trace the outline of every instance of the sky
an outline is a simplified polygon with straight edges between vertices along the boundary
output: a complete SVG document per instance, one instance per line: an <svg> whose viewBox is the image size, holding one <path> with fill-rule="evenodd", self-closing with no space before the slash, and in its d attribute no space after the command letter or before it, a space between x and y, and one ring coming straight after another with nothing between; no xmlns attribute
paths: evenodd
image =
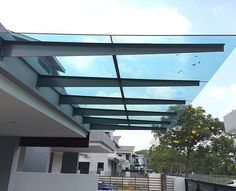
<svg viewBox="0 0 236 191"><path fill-rule="evenodd" d="M88 34L158 34L236 34L236 14L235 10L236 4L236 0L205 0L201 1L197 0L125 0L116 1L108 0L88 0L84 1L80 0L69 0L65 1L57 0L34 0L9 0L7 1L1 0L0 21L7 29L16 32L55 33ZM236 108L236 77L235 73L236 69L236 51L235 49L192 103L195 106L201 106L209 113L222 120L224 115ZM120 145L132 145L136 146L136 150L144 149L148 149L153 142L153 137L150 131L115 131L116 136L121 134ZM86 65L81 65L79 70L86 69Z"/></svg>

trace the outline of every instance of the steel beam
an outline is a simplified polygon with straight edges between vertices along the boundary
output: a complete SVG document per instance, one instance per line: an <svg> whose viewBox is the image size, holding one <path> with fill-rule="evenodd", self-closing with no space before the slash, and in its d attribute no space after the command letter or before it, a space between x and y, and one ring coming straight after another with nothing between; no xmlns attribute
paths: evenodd
<svg viewBox="0 0 236 191"><path fill-rule="evenodd" d="M88 115L103 116L122 116L126 115L126 112L123 110L119 110L103 109L85 108L74 108L73 114L75 115L90 116ZM167 112L149 111L144 111L132 110L128 110L127 113L130 116L175 116L178 114L175 112Z"/></svg>
<svg viewBox="0 0 236 191"><path fill-rule="evenodd" d="M90 127L91 130L158 130L162 129L164 130L168 128L166 127L155 127L139 126L132 126L128 127L130 126L118 125L112 125L96 124L91 124Z"/></svg>
<svg viewBox="0 0 236 191"><path fill-rule="evenodd" d="M139 43L93 43L59 42L37 41L14 41L4 40L3 50L2 55L4 57L12 57L35 56L79 56L102 55L128 55L151 54L167 54L186 53L209 52L224 52L224 43L216 44L182 44L161 44Z"/></svg>
<svg viewBox="0 0 236 191"><path fill-rule="evenodd" d="M39 87L119 87L118 79L116 78L91 77L86 77L64 76L55 76L43 75L39 75L37 85ZM150 79L136 79L122 78L120 79L122 87L152 87L175 86L199 86L200 82L201 81L195 80L162 80L156 79L158 80Z"/></svg>
<svg viewBox="0 0 236 191"><path fill-rule="evenodd" d="M84 117L83 119L83 123L98 124L130 124L128 123L133 124L162 124L169 125L172 123L169 121L161 121L145 120L132 120L122 119L106 118L89 117Z"/></svg>
<svg viewBox="0 0 236 191"><path fill-rule="evenodd" d="M61 95L59 100L59 104L112 104L110 105L117 104L123 104L123 102L122 98L110 97L106 97L90 96L86 96L68 95ZM126 105L127 104L138 104L136 105L145 104L184 104L187 102L184 100L178 100L160 99L151 99L133 98L125 98Z"/></svg>
<svg viewBox="0 0 236 191"><path fill-rule="evenodd" d="M20 146L24 146L39 147L72 147L76 148L79 147L83 147L87 148L89 145L89 134L84 138L65 137L22 137L20 141Z"/></svg>

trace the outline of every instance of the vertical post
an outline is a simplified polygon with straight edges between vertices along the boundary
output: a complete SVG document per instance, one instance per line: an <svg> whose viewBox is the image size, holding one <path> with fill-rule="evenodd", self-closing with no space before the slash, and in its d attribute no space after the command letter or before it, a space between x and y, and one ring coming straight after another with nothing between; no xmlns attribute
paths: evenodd
<svg viewBox="0 0 236 191"><path fill-rule="evenodd" d="M148 173L147 179L147 183L148 191L149 191L149 175Z"/></svg>
<svg viewBox="0 0 236 191"><path fill-rule="evenodd" d="M197 184L197 191L200 191L200 185L198 181Z"/></svg>
<svg viewBox="0 0 236 191"><path fill-rule="evenodd" d="M122 176L122 191L123 191L123 174Z"/></svg>
<svg viewBox="0 0 236 191"><path fill-rule="evenodd" d="M77 173L78 169L78 159L79 155L78 152L65 152L63 153L62 166L61 173Z"/></svg>
<svg viewBox="0 0 236 191"><path fill-rule="evenodd" d="M161 191L167 191L167 186L166 175L165 174L161 174Z"/></svg>
<svg viewBox="0 0 236 191"><path fill-rule="evenodd" d="M188 186L188 181L189 180L185 179L185 191L189 191Z"/></svg>
<svg viewBox="0 0 236 191"><path fill-rule="evenodd" d="M135 191L136 191L136 174L135 176Z"/></svg>
<svg viewBox="0 0 236 191"><path fill-rule="evenodd" d="M111 187L111 175L109 178L109 189L113 189Z"/></svg>
<svg viewBox="0 0 236 191"><path fill-rule="evenodd" d="M13 191L14 188L15 176L17 170L17 166L19 154L19 145L20 139L17 137L0 136L0 150L1 154L0 159L0 190L3 191Z"/></svg>
<svg viewBox="0 0 236 191"><path fill-rule="evenodd" d="M214 183L213 190L213 191L217 191L217 187Z"/></svg>

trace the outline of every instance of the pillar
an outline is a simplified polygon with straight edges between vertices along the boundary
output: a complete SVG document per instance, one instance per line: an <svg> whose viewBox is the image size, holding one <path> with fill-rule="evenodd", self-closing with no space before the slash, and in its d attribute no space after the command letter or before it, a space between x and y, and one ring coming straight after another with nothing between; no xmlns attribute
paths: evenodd
<svg viewBox="0 0 236 191"><path fill-rule="evenodd" d="M78 169L78 163L79 153L77 152L64 152L63 155L62 160L62 164L61 173L77 173Z"/></svg>
<svg viewBox="0 0 236 191"><path fill-rule="evenodd" d="M3 191L13 191L14 185L15 176L17 168L18 157L19 153L19 146L20 138L18 137L0 136L0 190Z"/></svg>

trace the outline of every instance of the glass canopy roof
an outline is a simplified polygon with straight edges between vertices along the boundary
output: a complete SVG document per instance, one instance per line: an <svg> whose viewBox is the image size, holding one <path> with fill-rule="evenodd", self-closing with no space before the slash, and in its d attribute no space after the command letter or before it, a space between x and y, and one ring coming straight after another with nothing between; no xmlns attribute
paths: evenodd
<svg viewBox="0 0 236 191"><path fill-rule="evenodd" d="M43 63L48 69L47 73L39 71L38 87L63 87L66 91L60 97L59 104L71 104L74 108L74 115L82 115L84 122L90 124L91 129L112 130L117 129L134 130L145 129L150 130L160 128L167 128L174 124L180 115L180 108L184 107L192 102L192 101L206 84L235 47L236 43L236 36L193 36L134 36L102 35L79 35L57 34L19 34L13 33L17 41L7 41L7 51L5 51L5 56L20 56L27 60L34 58L38 60L38 64ZM44 59L52 59L56 64L51 64Z"/></svg>

